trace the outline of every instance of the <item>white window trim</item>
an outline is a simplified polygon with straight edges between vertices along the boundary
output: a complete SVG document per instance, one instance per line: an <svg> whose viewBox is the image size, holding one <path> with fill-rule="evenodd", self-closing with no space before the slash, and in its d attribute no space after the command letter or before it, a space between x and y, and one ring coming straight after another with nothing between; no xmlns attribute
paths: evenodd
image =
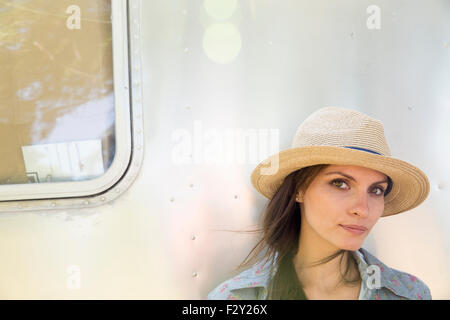
<svg viewBox="0 0 450 320"><path fill-rule="evenodd" d="M114 88L116 149L114 159L111 165L103 175L95 179L82 181L0 185L0 211L32 210L41 209L62 208L99 205L115 198L128 188L136 177L141 166L143 158L143 118L142 114L141 65L142 60L141 51L141 0L112 0L111 3ZM129 63L132 67L129 71Z"/></svg>

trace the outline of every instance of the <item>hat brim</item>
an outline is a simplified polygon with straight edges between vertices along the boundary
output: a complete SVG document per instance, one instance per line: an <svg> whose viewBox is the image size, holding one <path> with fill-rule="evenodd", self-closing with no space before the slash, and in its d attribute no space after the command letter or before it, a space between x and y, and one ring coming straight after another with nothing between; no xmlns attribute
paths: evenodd
<svg viewBox="0 0 450 320"><path fill-rule="evenodd" d="M404 161L392 157L379 155L357 150L339 147L327 146L309 146L303 147L287 149L271 156L259 164L253 171L251 175L251 181L256 190L270 200L283 182L285 177L294 171L309 166L320 164L351 165L366 167L383 173L389 176L393 182L393 186L391 191L385 198L385 204L383 217L396 214L413 209L423 202L428 196L430 188L427 176L418 168Z"/></svg>

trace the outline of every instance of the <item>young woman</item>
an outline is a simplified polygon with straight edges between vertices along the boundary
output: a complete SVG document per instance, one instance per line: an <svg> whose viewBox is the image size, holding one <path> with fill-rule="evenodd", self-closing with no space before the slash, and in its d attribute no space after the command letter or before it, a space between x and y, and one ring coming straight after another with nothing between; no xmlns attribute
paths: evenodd
<svg viewBox="0 0 450 320"><path fill-rule="evenodd" d="M431 299L430 289L419 279L408 273L389 268L361 246L379 218L404 212L416 207L425 200L429 192L429 183L425 174L418 168L406 162L392 157L386 140L381 122L357 111L328 106L313 113L301 124L294 137L292 147L270 157L258 165L252 173L251 182L259 192L270 200L262 218L262 237L237 270L251 266L251 267L219 285L208 295L209 299Z"/></svg>

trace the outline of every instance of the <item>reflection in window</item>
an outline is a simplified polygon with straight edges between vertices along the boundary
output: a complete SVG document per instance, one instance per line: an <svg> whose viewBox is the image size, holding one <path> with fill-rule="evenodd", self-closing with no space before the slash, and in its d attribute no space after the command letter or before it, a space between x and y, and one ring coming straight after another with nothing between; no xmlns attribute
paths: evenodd
<svg viewBox="0 0 450 320"><path fill-rule="evenodd" d="M112 49L111 1L103 0L7 0L0 0L0 184L37 183L61 181L89 180L102 175L111 165L115 153Z"/></svg>

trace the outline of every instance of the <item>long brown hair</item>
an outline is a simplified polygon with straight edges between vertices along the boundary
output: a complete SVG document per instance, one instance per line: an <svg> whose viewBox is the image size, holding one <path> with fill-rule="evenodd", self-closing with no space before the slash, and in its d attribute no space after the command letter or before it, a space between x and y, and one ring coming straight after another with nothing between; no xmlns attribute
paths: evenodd
<svg viewBox="0 0 450 320"><path fill-rule="evenodd" d="M236 269L239 270L253 264L256 260L265 261L273 260L272 268L277 270L270 283L267 295L267 299L307 299L297 275L293 263L293 257L297 252L301 222L300 205L295 199L298 189L305 191L317 175L329 165L325 164L320 164L303 168L293 172L286 177L277 191L268 203L262 218L262 227L256 231L262 232L262 238L253 248L244 260ZM345 255L347 259L346 268L343 273L340 267L341 282L351 285L359 283L360 275L358 274L356 278L350 279L346 276L357 266L349 250L338 250L337 252L312 264L315 266L326 263L341 255L340 266ZM392 182L388 176L388 186L385 195L390 191ZM264 249L266 249L262 257L258 258Z"/></svg>

